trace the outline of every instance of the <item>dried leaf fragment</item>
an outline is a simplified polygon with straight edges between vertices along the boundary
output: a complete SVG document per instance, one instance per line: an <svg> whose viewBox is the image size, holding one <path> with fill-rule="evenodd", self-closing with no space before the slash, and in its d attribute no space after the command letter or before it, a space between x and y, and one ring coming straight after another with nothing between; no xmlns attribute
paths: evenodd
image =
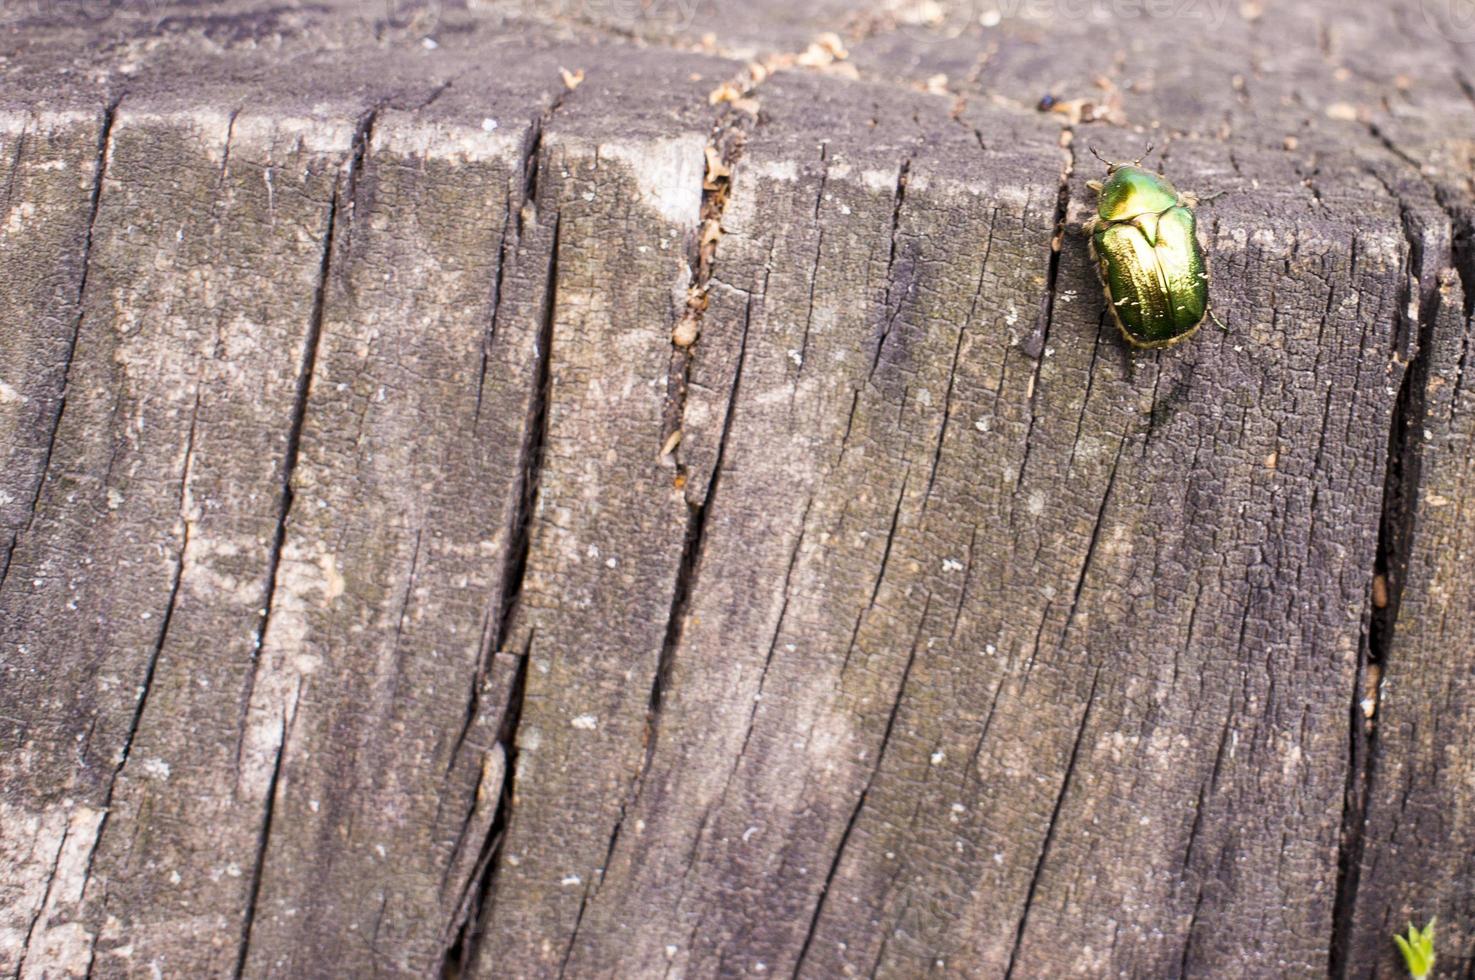
<svg viewBox="0 0 1475 980"><path fill-rule="evenodd" d="M706 160L706 168L703 186L705 190L717 190L731 178L731 168L723 162L721 153L716 147L708 145L705 150Z"/></svg>
<svg viewBox="0 0 1475 980"><path fill-rule="evenodd" d="M711 91L708 97L710 105L716 105L726 102L735 102L743 97L743 90L730 81L725 81Z"/></svg>
<svg viewBox="0 0 1475 980"><path fill-rule="evenodd" d="M672 342L674 346L685 349L690 347L696 342L699 332L697 317L689 311L677 324L672 333Z"/></svg>

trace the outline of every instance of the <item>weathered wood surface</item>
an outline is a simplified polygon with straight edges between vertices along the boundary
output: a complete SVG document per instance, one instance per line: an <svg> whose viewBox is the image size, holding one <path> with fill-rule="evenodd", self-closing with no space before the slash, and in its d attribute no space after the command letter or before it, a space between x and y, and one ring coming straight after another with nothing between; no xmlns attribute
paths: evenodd
<svg viewBox="0 0 1475 980"><path fill-rule="evenodd" d="M0 12L0 438L4 561L0 589L0 970L22 977L101 976L1228 976L1397 976L1391 931L1437 913L1441 975L1467 975L1475 962L1475 615L1469 522L1475 93L1460 3L890 4L688 4L17 4ZM1222 320L1181 349L1132 355L1108 325L1081 231L1102 154L1133 157L1151 140L1180 187L1226 193L1200 210ZM1098 103L1095 121L1035 109L1044 94ZM834 65L823 47L794 59L827 30L848 49ZM711 102L726 81L749 101Z"/></svg>

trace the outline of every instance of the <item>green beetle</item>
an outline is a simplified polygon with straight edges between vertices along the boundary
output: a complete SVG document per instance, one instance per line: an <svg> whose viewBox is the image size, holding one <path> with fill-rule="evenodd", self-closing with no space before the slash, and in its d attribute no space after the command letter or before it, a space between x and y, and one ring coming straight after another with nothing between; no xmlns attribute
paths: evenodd
<svg viewBox="0 0 1475 980"><path fill-rule="evenodd" d="M1106 182L1088 182L1099 198L1097 212L1086 224L1091 250L1113 319L1128 343L1141 348L1164 348L1191 337L1209 311L1208 270L1197 236L1194 212L1198 202L1192 194L1180 194L1165 177L1140 167L1141 158L1129 165L1113 163L1097 155L1109 168Z"/></svg>

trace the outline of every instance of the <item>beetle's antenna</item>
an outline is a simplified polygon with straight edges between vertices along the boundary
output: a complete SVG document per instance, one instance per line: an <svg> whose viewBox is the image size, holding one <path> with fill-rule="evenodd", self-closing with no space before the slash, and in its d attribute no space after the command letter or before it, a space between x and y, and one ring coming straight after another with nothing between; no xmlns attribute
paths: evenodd
<svg viewBox="0 0 1475 980"><path fill-rule="evenodd" d="M1155 144L1149 144L1147 148L1142 155L1137 158L1134 162L1133 166L1139 166L1144 159L1152 153L1155 146Z"/></svg>
<svg viewBox="0 0 1475 980"><path fill-rule="evenodd" d="M1119 165L1108 159L1102 156L1099 152L1095 150L1094 146L1090 146L1089 150L1096 158L1107 166L1109 171L1116 169Z"/></svg>

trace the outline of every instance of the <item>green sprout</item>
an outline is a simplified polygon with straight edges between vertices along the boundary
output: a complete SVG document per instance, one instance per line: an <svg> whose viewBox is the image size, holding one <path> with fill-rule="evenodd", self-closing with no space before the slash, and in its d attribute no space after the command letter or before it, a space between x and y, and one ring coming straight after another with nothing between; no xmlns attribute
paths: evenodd
<svg viewBox="0 0 1475 980"><path fill-rule="evenodd" d="M1412 980L1425 980L1430 976L1435 962L1434 941L1434 929L1435 919L1431 918L1422 931L1409 922L1407 937L1395 933L1394 940L1401 953Z"/></svg>

